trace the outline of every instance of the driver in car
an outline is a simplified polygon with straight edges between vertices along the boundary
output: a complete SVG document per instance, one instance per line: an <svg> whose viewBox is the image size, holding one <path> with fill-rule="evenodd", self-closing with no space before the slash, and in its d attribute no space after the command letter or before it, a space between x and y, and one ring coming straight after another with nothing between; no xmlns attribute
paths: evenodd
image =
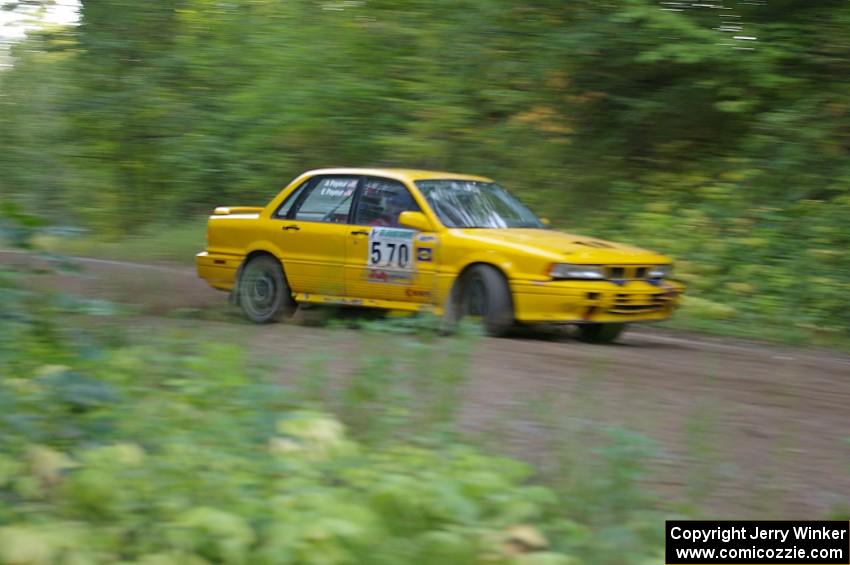
<svg viewBox="0 0 850 565"><path fill-rule="evenodd" d="M396 193L388 193L383 199L383 206L378 205L376 210L377 214L368 224L372 226L398 227L398 218L401 212L412 209L412 203L410 197L405 195L404 196Z"/></svg>

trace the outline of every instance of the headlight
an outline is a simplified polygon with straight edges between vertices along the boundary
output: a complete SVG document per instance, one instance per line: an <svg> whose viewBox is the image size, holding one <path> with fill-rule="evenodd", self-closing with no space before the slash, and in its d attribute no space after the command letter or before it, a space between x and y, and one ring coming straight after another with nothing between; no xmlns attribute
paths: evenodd
<svg viewBox="0 0 850 565"><path fill-rule="evenodd" d="M648 273L648 278L654 279L658 279L670 276L673 270L673 265L657 265L649 268Z"/></svg>
<svg viewBox="0 0 850 565"><path fill-rule="evenodd" d="M553 279L594 279L596 280L605 279L604 269L598 266L584 265L577 265L562 263L556 263L551 266L549 274Z"/></svg>

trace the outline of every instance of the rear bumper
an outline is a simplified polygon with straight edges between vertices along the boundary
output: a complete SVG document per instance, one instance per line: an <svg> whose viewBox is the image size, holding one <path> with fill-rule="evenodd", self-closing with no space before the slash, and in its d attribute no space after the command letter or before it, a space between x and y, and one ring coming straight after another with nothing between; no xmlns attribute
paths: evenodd
<svg viewBox="0 0 850 565"><path fill-rule="evenodd" d="M515 316L518 321L530 323L603 323L645 322L663 320L670 316L677 306L684 286L676 281L665 281L655 284L640 279L619 284L608 281L515 281L511 283Z"/></svg>
<svg viewBox="0 0 850 565"><path fill-rule="evenodd" d="M238 268L243 258L231 255L211 254L205 251L196 255L196 268L198 276L203 279L211 286L216 289L228 291L233 289Z"/></svg>

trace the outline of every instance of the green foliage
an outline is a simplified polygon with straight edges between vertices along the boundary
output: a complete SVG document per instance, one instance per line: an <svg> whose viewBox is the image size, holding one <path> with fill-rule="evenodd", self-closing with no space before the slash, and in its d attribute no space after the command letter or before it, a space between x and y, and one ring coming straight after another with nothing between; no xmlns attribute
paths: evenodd
<svg viewBox="0 0 850 565"><path fill-rule="evenodd" d="M637 437L625 437L602 450L593 492L609 501L599 513L575 492L554 490L534 483L532 469L519 461L481 453L460 441L456 418L464 381L466 336L444 342L423 327L395 341L392 360L385 353L389 326L371 325L355 372L335 398L325 398L321 366L312 365L295 387L285 388L262 364L250 361L238 345L198 343L194 332L137 339L80 340L99 320L83 309L68 317L64 309L49 306L52 297L39 294L40 300L9 300L22 292L20 274L1 270L9 284L0 289L0 301L15 304L22 320L0 317L0 324L20 324L22 332L2 333L4 345L0 376L0 565L65 565L89 563L160 564L422 564L571 565L606 562L610 555L608 532L595 533L589 528L651 504L638 495ZM637 562L657 552L657 540L632 541L627 559ZM644 526L660 520L654 516L641 521Z"/></svg>
<svg viewBox="0 0 850 565"><path fill-rule="evenodd" d="M480 563L578 563L565 555L543 551L548 547L588 546L588 533L579 541L579 526L560 516L562 503L546 488L529 484L530 468L515 461L484 455L454 442L428 446L400 442L397 434L363 442L351 439L338 419L318 411L299 408L290 392L254 373L234 347L163 343L158 347L109 350L97 363L78 362L80 374L67 367L44 368L34 375L13 371L0 380L0 427L0 563L130 562L135 563ZM537 537L540 546L515 548L516 536ZM614 462L628 473L629 464L619 457ZM599 488L619 489L614 483Z"/></svg>
<svg viewBox="0 0 850 565"><path fill-rule="evenodd" d="M791 324L790 332L848 333L847 317L841 313L850 274L848 215L850 211L850 97L848 88L850 8L843 2L736 3L721 10L693 2L675 10L655 0L512 3L498 0L337 2L244 0L223 4L186 0L150 3L115 0L94 3L83 0L80 26L46 30L13 47L14 67L0 73L0 175L1 191L31 210L95 229L96 238L115 238L190 216L195 219L218 203L262 204L293 176L310 167L332 165L416 166L482 173L501 180L559 226L645 245L678 256L694 297L730 307L723 324ZM700 317L708 303L696 301L693 314Z"/></svg>

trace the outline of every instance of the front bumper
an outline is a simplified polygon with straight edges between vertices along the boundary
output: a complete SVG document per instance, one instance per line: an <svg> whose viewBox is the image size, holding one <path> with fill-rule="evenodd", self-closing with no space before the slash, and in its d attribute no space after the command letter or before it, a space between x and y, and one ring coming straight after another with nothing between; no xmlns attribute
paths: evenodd
<svg viewBox="0 0 850 565"><path fill-rule="evenodd" d="M594 281L566 280L562 281L515 281L511 283L515 317L519 322L534 323L613 323L658 321L668 318L677 306L684 286L676 281L666 280L655 283L644 280L633 280L617 283L610 281Z"/></svg>

